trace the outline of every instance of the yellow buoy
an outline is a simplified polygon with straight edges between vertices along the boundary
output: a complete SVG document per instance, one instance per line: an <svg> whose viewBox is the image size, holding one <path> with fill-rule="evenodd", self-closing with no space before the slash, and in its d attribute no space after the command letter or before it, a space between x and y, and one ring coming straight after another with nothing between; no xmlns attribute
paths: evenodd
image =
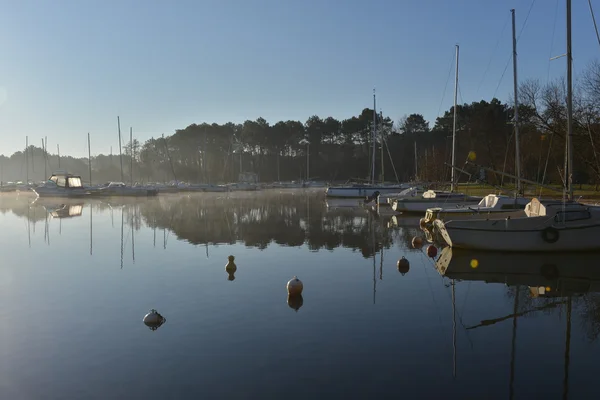
<svg viewBox="0 0 600 400"><path fill-rule="evenodd" d="M472 259L470 262L470 267L474 269L478 267L478 263L479 264L477 259Z"/></svg>
<svg viewBox="0 0 600 400"><path fill-rule="evenodd" d="M474 162L476 159L476 155L475 151L470 151L468 154L468 160Z"/></svg>

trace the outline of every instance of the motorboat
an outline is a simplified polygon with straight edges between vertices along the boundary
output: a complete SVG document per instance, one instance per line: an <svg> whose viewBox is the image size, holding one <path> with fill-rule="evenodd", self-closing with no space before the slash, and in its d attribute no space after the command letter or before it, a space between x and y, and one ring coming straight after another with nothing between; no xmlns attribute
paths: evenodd
<svg viewBox="0 0 600 400"><path fill-rule="evenodd" d="M69 174L65 172L57 172L50 176L47 181L32 189L39 197L85 197L90 196L91 191L83 186L81 176Z"/></svg>

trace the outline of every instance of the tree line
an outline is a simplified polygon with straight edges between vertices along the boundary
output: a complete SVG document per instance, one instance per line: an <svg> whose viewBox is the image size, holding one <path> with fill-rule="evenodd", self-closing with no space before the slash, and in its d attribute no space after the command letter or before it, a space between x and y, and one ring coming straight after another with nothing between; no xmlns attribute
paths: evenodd
<svg viewBox="0 0 600 400"><path fill-rule="evenodd" d="M407 115L394 123L390 117L380 114L375 116L372 109L365 108L358 115L342 120L331 117L310 116L305 122L288 120L271 123L262 118L238 124L194 123L169 135L125 144L124 156L102 154L92 157L92 180L99 182L118 180L142 182L175 180L193 182L220 183L237 181L240 172L254 172L262 182L300 180L344 181L350 179L369 179L375 154L375 176L378 181L399 181L420 180L434 182L447 182L450 178L453 120L453 107L446 111L431 124L419 112ZM527 80L519 86L519 122L522 177L539 182L558 183L563 181L566 128L566 88L563 79L543 84L536 80ZM514 105L495 98L457 106L456 166L469 169L465 162L470 151L476 152L476 163L497 171L515 174ZM596 149L600 139L600 64L596 63L589 66L576 84L574 104L574 182L597 184L600 180L600 163ZM88 179L88 158L60 157L47 153L39 147L30 146L27 150L14 153L10 157L0 156L0 181L25 180L27 170L30 180L44 180L51 171L59 167ZM487 174L486 179L493 184L506 183L507 179L494 172ZM459 174L460 181L475 180L467 174ZM372 139L374 124L377 132L374 143Z"/></svg>

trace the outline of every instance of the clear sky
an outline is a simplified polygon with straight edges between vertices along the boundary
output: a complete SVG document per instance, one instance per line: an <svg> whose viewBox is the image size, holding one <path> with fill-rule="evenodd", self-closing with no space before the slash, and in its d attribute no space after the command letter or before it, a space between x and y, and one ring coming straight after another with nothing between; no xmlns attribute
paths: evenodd
<svg viewBox="0 0 600 400"><path fill-rule="evenodd" d="M396 120L406 114L421 113L433 124L437 115L452 106L453 81L447 79L454 57L454 44L460 44L460 103L495 97L508 102L512 89L512 64L500 80L511 53L510 8L516 8L518 34L533 1L529 0L183 0L166 1L96 0L0 0L0 154L8 154L24 148L26 135L32 144L41 145L41 138L47 135L51 153L60 142L61 152L83 157L87 152L87 132L91 132L92 154L118 152L117 115L121 117L123 133L132 125L135 138L141 141L199 122L240 122L262 116L270 122L292 119L304 121L313 114L345 119L372 105L372 87L377 89L378 108ZM565 58L550 62L548 57L565 53L565 0L536 0L518 44L519 79L538 78L542 81L565 74ZM573 55L576 74L600 54L587 1L573 1ZM600 0L591 1L600 20Z"/></svg>

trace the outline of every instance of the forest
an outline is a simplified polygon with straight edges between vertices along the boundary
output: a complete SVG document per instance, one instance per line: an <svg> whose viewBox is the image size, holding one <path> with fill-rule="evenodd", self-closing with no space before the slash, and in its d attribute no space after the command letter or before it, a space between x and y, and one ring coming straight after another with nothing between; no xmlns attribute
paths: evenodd
<svg viewBox="0 0 600 400"><path fill-rule="evenodd" d="M357 115L341 120L330 117L311 116L305 121L286 121L270 122L260 117L240 124L193 123L168 135L149 139L142 143L135 140L123 144L123 156L99 154L91 158L92 184L114 180L129 182L182 181L204 183L221 183L237 181L239 172L253 172L264 182L311 179L332 182L367 179L371 176L372 154L375 154L375 176L378 181L405 181L449 182L450 175L453 117L453 107L446 111L433 122L426 121L421 113L409 113L396 122L386 115L374 115L373 109L365 108ZM558 184L563 181L566 129L566 84L560 79L544 84L537 80L526 80L519 85L519 128L522 177L533 181ZM470 151L476 152L476 164L510 174L515 174L514 103L493 99L457 105L456 166L474 171L474 167L464 166ZM574 92L574 155L573 182L597 185L600 181L600 162L595 148L600 139L600 63L596 62L588 67L577 82ZM81 176L89 182L89 159L52 154L41 147L32 146L8 156L0 156L0 178L2 182L22 180L42 181L54 170L61 169ZM494 185L504 181L500 174L489 172L485 179ZM372 138L374 120L377 129L374 152ZM458 176L462 182L476 179L463 174Z"/></svg>

